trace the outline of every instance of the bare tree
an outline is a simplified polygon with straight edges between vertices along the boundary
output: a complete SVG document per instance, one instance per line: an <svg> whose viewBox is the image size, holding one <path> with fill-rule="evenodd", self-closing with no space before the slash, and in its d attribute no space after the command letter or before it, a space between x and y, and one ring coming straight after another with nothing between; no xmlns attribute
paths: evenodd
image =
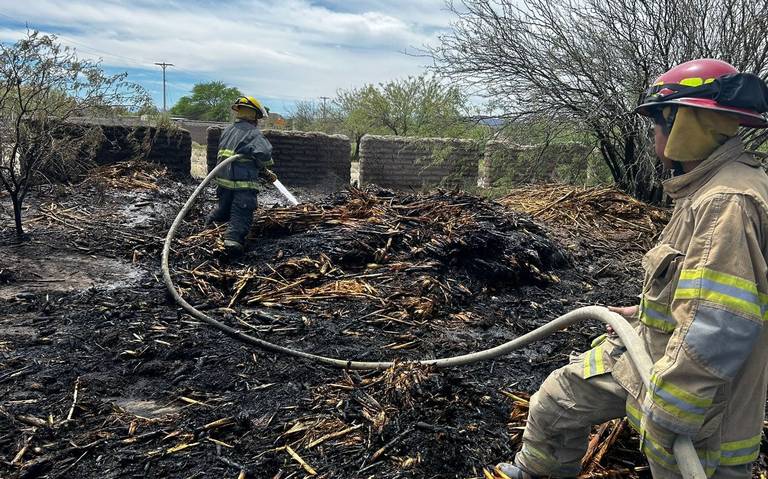
<svg viewBox="0 0 768 479"><path fill-rule="evenodd" d="M43 172L67 169L68 165L82 158L89 143L94 141L94 130L90 127L68 121L76 117L87 116L90 112L103 111L111 106L140 105L148 100L141 87L125 82L126 74L111 76L105 74L98 63L78 58L75 51L60 45L54 36L43 35L36 31L28 31L26 37L11 45L0 44L0 184L9 194L13 207L16 234L23 238L22 205L33 183Z"/></svg>
<svg viewBox="0 0 768 479"><path fill-rule="evenodd" d="M623 189L645 200L659 200L659 165L650 148L649 124L632 113L644 91L657 75L682 62L701 57L713 57L728 61L741 70L767 76L768 69L768 2L748 0L677 0L673 2L645 0L448 0L447 7L458 16L451 32L442 36L440 44L428 51L434 61L434 71L491 100L493 106L514 122L535 122L547 117L555 126L588 132L594 139L615 181ZM766 137L753 134L747 139L759 143Z"/></svg>

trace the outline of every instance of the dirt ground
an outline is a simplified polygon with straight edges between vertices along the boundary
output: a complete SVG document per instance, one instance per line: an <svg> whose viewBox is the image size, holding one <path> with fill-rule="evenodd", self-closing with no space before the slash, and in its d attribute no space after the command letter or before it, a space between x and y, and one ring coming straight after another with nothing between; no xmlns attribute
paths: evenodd
<svg viewBox="0 0 768 479"><path fill-rule="evenodd" d="M380 372L343 371L260 351L239 343L184 314L168 297L160 277L159 252L171 220L196 185L167 178L161 171L112 170L76 186L40 187L26 202L28 241L16 243L7 220L0 231L0 457L0 478L58 477L451 478L482 478L482 467L511 458L518 446L526 400L551 370L566 363L571 350L583 350L602 328L590 323L489 363L438 371L407 365ZM271 191L260 196L262 207L247 256L234 262L220 255L221 228L205 228L201 222L213 203L213 190L193 212L173 250L174 275L187 298L200 309L275 343L319 354L358 360L402 360L458 354L498 345L576 307L592 304L632 304L639 289L639 254L594 253L552 225L541 226L501 205L459 195L431 196L459 213L475 207L491 213L478 231L493 231L502 244L467 230L442 232L448 238L481 238L479 245L436 244L435 222L407 212L395 226L358 217L337 222L331 215L360 201L386 215L399 205L428 204L416 197L411 204L390 194L298 192L299 199L317 204L299 212L271 206L280 201ZM589 477L648 477L634 438L624 429ZM401 228L382 256L347 255L358 241L369 245L384 228ZM344 284L350 277L372 289L328 292L327 284ZM488 267L514 264L514 278L488 274ZM245 274L255 279L245 287L232 276ZM409 298L428 298L430 307L410 302ZM308 283L296 287L287 272ZM295 289L272 285L276 278ZM257 315L267 309L271 319ZM408 221L422 221L417 229Z"/></svg>

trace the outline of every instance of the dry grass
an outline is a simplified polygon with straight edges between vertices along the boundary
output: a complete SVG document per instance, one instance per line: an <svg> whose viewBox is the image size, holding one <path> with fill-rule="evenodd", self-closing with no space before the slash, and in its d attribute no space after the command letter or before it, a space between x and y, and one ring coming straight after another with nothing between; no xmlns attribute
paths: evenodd
<svg viewBox="0 0 768 479"><path fill-rule="evenodd" d="M669 210L652 206L639 201L612 187L597 187L587 188L558 184L520 186L498 201L510 209L528 213L535 219L555 228L565 236L566 244L575 240L588 241L591 248L608 252L616 251L623 255L629 251L645 252L652 246L668 221L670 214Z"/></svg>

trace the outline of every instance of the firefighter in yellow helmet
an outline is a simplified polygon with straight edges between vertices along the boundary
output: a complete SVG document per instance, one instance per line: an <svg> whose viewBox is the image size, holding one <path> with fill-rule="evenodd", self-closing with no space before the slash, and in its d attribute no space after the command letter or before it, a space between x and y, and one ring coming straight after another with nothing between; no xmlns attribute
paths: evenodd
<svg viewBox="0 0 768 479"><path fill-rule="evenodd" d="M262 179L272 183L277 177L267 168L273 164L271 145L258 128L258 120L268 117L268 111L255 97L245 96L237 99L232 108L235 114L235 122L224 130L220 139L218 155L218 162L236 154L241 155L241 159L229 165L216 177L218 205L208 218L209 222L229 222L224 238L224 247L230 255L237 255L243 252L246 238L252 225L254 211L257 206L257 194L261 187Z"/></svg>
<svg viewBox="0 0 768 479"><path fill-rule="evenodd" d="M578 477L591 426L624 415L641 438L640 446L656 479L681 477L671 445L678 434L691 437L707 477L748 479L760 449L768 383L768 217L768 178L759 161L746 152L738 134L739 127L767 128L768 87L758 76L739 72L732 66L719 60L703 59L681 64L659 77L649 88L637 112L654 120L656 153L674 177L664 182L664 190L675 202L674 212L658 243L643 257L644 278L640 306L613 309L636 322L636 330L654 363L650 388L646 389L619 339L612 334L599 338L588 352L573 356L570 364L553 372L532 398L522 448L512 462L497 465L499 476L520 479L548 476Z"/></svg>

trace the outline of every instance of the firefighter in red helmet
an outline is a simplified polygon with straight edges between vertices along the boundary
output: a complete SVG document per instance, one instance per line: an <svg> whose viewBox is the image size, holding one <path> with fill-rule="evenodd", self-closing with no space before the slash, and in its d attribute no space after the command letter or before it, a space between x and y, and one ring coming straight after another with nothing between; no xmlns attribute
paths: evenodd
<svg viewBox="0 0 768 479"><path fill-rule="evenodd" d="M574 356L568 365L553 372L532 398L522 448L513 462L496 466L498 476L519 479L547 476L577 477L591 426L624 415L639 434L654 477L679 477L680 473L671 448L676 435L691 437L707 477L750 478L752 463L759 455L768 386L768 295L768 178L759 161L746 152L738 134L740 127L765 128L768 124L764 114L768 109L768 86L757 76L739 72L725 61L702 59L680 64L659 77L646 91L637 112L654 120L656 153L674 175L663 183L665 191L676 202L673 214L658 243L643 257L644 278L640 305L613 309L635 322L637 332L654 363L650 389L646 389L619 339L610 333L597 339L590 350Z"/></svg>

